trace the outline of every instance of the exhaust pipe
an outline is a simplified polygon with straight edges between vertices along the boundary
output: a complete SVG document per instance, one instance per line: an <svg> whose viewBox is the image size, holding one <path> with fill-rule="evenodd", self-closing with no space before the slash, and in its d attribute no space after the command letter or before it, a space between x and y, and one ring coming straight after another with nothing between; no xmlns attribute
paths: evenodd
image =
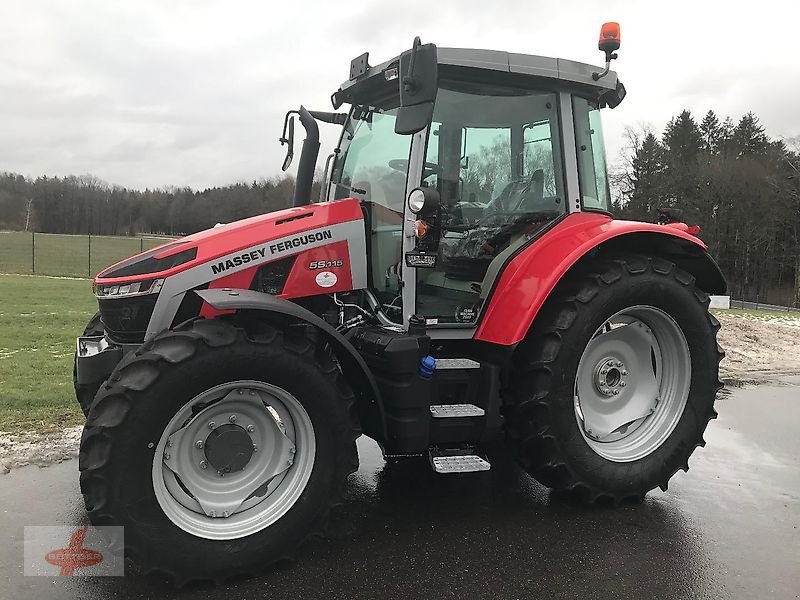
<svg viewBox="0 0 800 600"><path fill-rule="evenodd" d="M298 165L293 203L295 207L307 205L311 202L311 194L317 158L320 146L318 124L310 112L301 105L298 112L300 121L306 132L306 138L303 143L300 159Z"/></svg>

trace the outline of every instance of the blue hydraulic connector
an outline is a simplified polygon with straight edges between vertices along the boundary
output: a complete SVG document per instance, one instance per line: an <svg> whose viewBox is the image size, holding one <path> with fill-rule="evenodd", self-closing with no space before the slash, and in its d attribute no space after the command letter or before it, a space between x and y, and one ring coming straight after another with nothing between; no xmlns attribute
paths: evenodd
<svg viewBox="0 0 800 600"><path fill-rule="evenodd" d="M419 375L426 379L432 377L436 368L436 359L432 356L429 355L421 358L419 366Z"/></svg>

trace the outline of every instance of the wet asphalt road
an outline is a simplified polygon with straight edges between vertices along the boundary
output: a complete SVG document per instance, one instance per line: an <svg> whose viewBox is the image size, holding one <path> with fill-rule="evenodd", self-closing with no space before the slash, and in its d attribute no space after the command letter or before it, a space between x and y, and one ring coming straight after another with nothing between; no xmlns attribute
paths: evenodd
<svg viewBox="0 0 800 600"><path fill-rule="evenodd" d="M215 588L205 585L173 590L158 579L129 574L124 578L51 578L22 576L23 525L85 524L77 480L77 460L46 468L25 468L0 478L0 540L0 599L105 598L415 598L800 598L800 378L787 378L778 383L734 390L718 401L719 417L707 430L708 446L692 457L689 474L676 474L667 493L653 491L642 505L611 509L584 509L553 498L507 460L495 459L491 472L457 476L436 476L423 464L385 465L374 442L360 439L361 468L351 481L346 504L335 514L329 536L308 546L296 564L280 567L257 578Z"/></svg>

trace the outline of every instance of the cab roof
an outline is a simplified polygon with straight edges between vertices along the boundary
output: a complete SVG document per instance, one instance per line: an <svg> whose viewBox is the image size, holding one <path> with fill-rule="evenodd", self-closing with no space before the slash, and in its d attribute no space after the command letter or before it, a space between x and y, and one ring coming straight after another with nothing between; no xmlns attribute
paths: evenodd
<svg viewBox="0 0 800 600"><path fill-rule="evenodd" d="M592 77L593 72L602 72L604 68L565 59L481 49L457 48L437 48L437 61L439 65L477 69L490 72L510 73L569 84L592 88L599 94L617 88L618 78L616 72L612 71L602 78L596 81ZM338 92L334 95L344 102L352 102L353 97L363 91L374 90L379 87L385 88L387 82L383 74L387 70L398 66L400 57L397 56L385 62L368 68L364 73L341 84ZM362 60L368 60L366 54Z"/></svg>

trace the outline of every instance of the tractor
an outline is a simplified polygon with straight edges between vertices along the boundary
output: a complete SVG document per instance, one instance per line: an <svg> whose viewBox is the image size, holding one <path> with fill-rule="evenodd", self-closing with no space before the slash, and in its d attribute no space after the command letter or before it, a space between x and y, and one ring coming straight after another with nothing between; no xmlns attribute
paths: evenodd
<svg viewBox="0 0 800 600"><path fill-rule="evenodd" d="M300 109L287 112L280 140L287 148L284 170L294 159L295 120L305 129L292 206L176 239L103 270L92 283L100 311L77 340L74 387L86 420L80 446L80 489L92 524L122 526L120 548L147 571L163 572L177 582L249 574L295 553L304 541L321 530L359 463L355 440L363 434L376 441L388 461L414 458L447 478L491 469L489 444L505 446L524 470L557 494L591 504L635 503L687 465L714 412L722 353L715 339L720 325L708 311L709 295L724 293L727 282L694 228L670 218L654 223L623 221L613 217L599 111L619 106L627 92L610 65L620 45L619 25L611 22L601 29L599 48L605 55L605 69L567 60L488 50L443 48L415 39L411 48L382 64L370 65L368 52L351 61L349 77L331 97L333 112ZM325 162L320 195L312 199L321 125L341 128L338 145Z"/></svg>

